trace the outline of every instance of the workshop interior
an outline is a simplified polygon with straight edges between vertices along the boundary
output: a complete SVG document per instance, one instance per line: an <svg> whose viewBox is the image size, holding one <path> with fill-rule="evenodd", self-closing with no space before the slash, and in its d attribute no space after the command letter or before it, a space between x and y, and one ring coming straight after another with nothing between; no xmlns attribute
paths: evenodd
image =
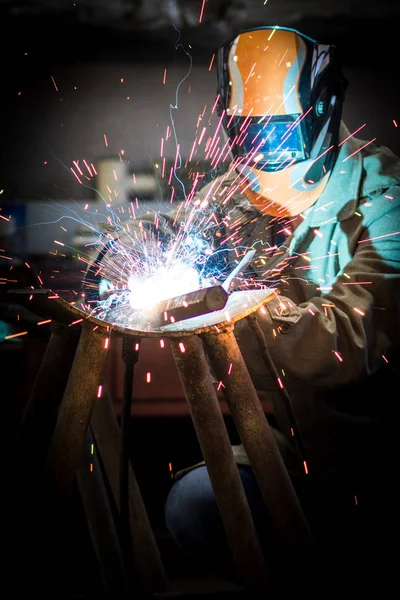
<svg viewBox="0 0 400 600"><path fill-rule="evenodd" d="M394 48L400 8L396 2L291 0L168 0L81 0L75 3L62 0L4 1L0 2L2 57L0 183L0 363L2 384L4 488L14 519L4 514L10 574L27 580L36 596L52 588L54 598L124 597L128 577L131 594L145 598L182 597L222 598L247 597L241 585L220 579L180 550L165 526L164 504L177 472L203 460L204 448L215 432L204 427L199 435L196 418L201 421L205 407L192 389L216 392L215 419L235 444L239 439L227 397L216 379L208 379L206 362L191 332L201 330L216 364L223 354L229 366L234 346L229 333L216 337L212 313L231 307L234 320L245 315L222 286L204 285L201 293L185 287L181 271L155 282L155 288L170 288L158 305L158 319L170 314L170 322L160 334L155 321L149 327L133 320L130 326L125 312L108 323L102 312L94 312L96 267L111 254L114 262L105 264L111 270L124 261L110 243L119 221L139 219L177 207L198 186L208 183L227 166L227 154L216 161L210 147L220 133L216 102L216 49L240 30L262 24L292 28L340 48L345 74L349 82L343 118L351 132L362 128L362 139L373 139L400 156L399 95L396 86L399 52ZM258 393L258 409L273 418L268 397ZM51 524L41 540L35 520L44 516ZM266 301L266 294L247 307L245 317ZM242 386L247 374L238 371L235 385ZM249 566L246 557L239 556L245 575ZM105 279L102 298L112 295ZM252 576L259 573L254 559Z"/></svg>

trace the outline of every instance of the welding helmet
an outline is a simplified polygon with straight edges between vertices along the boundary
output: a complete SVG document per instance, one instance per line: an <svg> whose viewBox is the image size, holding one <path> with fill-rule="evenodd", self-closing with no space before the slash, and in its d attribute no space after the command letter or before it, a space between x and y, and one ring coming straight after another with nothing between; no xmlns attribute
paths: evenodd
<svg viewBox="0 0 400 600"><path fill-rule="evenodd" d="M245 30L220 48L217 55L218 81L217 106L237 169L244 175L242 185L247 196L256 207L269 214L286 216L298 214L313 204L323 191L337 156L337 144L344 97L347 81L342 73L335 46L322 44L291 28L267 26Z"/></svg>

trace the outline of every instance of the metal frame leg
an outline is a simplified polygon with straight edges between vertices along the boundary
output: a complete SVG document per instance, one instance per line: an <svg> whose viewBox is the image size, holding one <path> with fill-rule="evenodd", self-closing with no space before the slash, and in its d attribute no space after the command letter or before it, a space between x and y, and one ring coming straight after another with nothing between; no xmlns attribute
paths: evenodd
<svg viewBox="0 0 400 600"><path fill-rule="evenodd" d="M134 472L129 463L129 506L131 539L135 564L132 568L137 570L144 592L148 594L166 592L170 591L170 585L168 581L148 516ZM96 403L91 417L91 427L96 444L110 487L116 507L120 508L120 488L118 478L121 447L121 434L117 419L109 398L105 393Z"/></svg>
<svg viewBox="0 0 400 600"><path fill-rule="evenodd" d="M256 586L266 583L267 575L264 560L252 518L233 453L214 385L211 378L210 368L205 355L201 339L197 335L184 337L183 343L176 338L169 338L172 350L203 456L206 464L233 558L238 570L239 577L245 586ZM185 352L181 351L180 343L184 344Z"/></svg>
<svg viewBox="0 0 400 600"><path fill-rule="evenodd" d="M235 424L276 529L279 539L283 542L291 544L311 544L313 539L299 501L263 410L234 334L233 326L218 333L211 331L202 335L206 350L217 377L224 383L223 391ZM229 375L227 369L232 365Z"/></svg>
<svg viewBox="0 0 400 600"><path fill-rule="evenodd" d="M73 329L61 323L53 322L51 328L51 334L30 394L21 422L17 442L18 446L17 450L20 464L27 476L32 479L42 470L51 441L57 417L57 413L69 375L79 339L80 330Z"/></svg>
<svg viewBox="0 0 400 600"><path fill-rule="evenodd" d="M97 397L106 358L105 341L108 333L102 329L93 330L92 326L83 325L79 341L59 412L50 448L45 467L45 483L53 500L63 501L74 483L76 473L90 420L93 407Z"/></svg>
<svg viewBox="0 0 400 600"><path fill-rule="evenodd" d="M77 472L77 483L81 498L91 539L102 579L104 594L110 594L121 598L124 591L125 576L123 556L121 550L117 529L113 517L107 488L103 479L101 468L96 452L90 450L95 443L89 426L87 432L85 445Z"/></svg>

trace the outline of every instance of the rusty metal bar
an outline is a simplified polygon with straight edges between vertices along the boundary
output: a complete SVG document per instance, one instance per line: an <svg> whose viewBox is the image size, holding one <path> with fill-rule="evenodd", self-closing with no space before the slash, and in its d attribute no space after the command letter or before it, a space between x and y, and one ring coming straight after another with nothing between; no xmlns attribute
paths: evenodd
<svg viewBox="0 0 400 600"><path fill-rule="evenodd" d="M79 341L59 412L45 467L45 474L46 484L52 497L61 500L67 495L73 485L93 407L97 397L106 358L105 341L107 334L106 330L99 328L94 331L92 326L83 324Z"/></svg>
<svg viewBox="0 0 400 600"><path fill-rule="evenodd" d="M134 472L129 462L129 498L130 530L135 564L133 568L138 574L141 580L143 591L148 594L170 592L170 585L168 581L148 516ZM115 413L108 395L104 395L96 401L91 418L91 428L116 506L120 508L120 490L118 478L121 447L121 434Z"/></svg>
<svg viewBox="0 0 400 600"><path fill-rule="evenodd" d="M77 483L87 521L89 532L101 574L104 593L116 597L122 597L124 590L125 575L123 558L115 522L113 516L107 489L102 476L101 466L96 451L91 447L95 445L90 426L87 431L86 438L77 473Z"/></svg>
<svg viewBox="0 0 400 600"><path fill-rule="evenodd" d="M311 544L313 539L305 516L263 410L234 334L233 325L218 332L209 331L201 336L214 371L217 378L223 382L223 391L238 432L261 490L265 502L270 513L279 538L282 542L292 544Z"/></svg>
<svg viewBox="0 0 400 600"><path fill-rule="evenodd" d="M124 375L120 431L121 448L120 453L119 476L119 494L120 540L125 563L127 576L126 586L126 592L133 591L134 587L134 577L130 577L131 567L134 563L133 546L130 531L129 477L130 453L130 446L129 439L131 415L134 369L139 357L139 338L123 337L122 342L122 358L125 364Z"/></svg>
<svg viewBox="0 0 400 600"><path fill-rule="evenodd" d="M245 586L253 587L265 584L267 580L267 571L250 511L234 457L216 392L211 377L209 365L199 335L184 337L184 353L179 339L171 338L170 343L203 456L206 464L233 558L237 568L239 577Z"/></svg>
<svg viewBox="0 0 400 600"><path fill-rule="evenodd" d="M21 465L31 480L42 470L48 452L56 421L59 407L68 378L79 339L80 329L72 328L54 321L51 325L51 334L25 408L18 433L17 450Z"/></svg>

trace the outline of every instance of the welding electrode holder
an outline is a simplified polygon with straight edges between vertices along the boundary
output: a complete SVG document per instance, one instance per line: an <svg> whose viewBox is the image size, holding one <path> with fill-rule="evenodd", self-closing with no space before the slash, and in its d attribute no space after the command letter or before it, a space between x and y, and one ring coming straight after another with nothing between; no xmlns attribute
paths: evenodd
<svg viewBox="0 0 400 600"><path fill-rule="evenodd" d="M162 301L156 305L154 311L155 316L152 325L157 326L167 325L171 322L174 323L223 309L228 301L229 293L220 285L215 285Z"/></svg>

